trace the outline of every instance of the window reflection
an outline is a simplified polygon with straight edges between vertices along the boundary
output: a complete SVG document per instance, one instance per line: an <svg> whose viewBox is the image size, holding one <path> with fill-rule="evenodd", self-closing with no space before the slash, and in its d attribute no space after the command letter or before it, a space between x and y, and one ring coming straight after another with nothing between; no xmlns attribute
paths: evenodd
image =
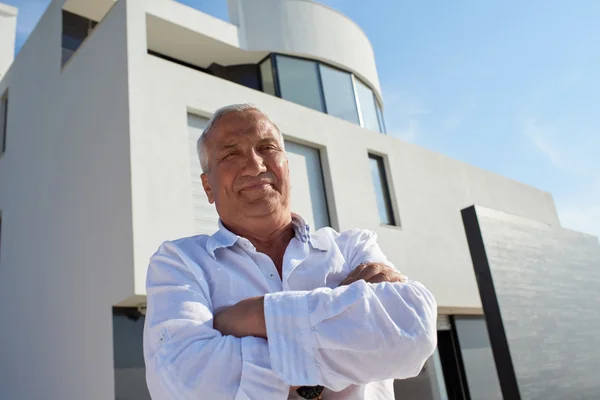
<svg viewBox="0 0 600 400"><path fill-rule="evenodd" d="M384 120L383 113L379 104L376 104L377 116L378 116L380 132L383 133L387 133Z"/></svg>
<svg viewBox="0 0 600 400"><path fill-rule="evenodd" d="M282 98L313 109L324 112L324 107L319 80L318 71L316 62L307 60L277 55L276 58L280 92Z"/></svg>
<svg viewBox="0 0 600 400"><path fill-rule="evenodd" d="M389 189L388 187L384 161L382 157L370 154L369 155L371 168L371 172L376 198L377 206L380 218L380 223L388 225L395 225L395 223Z"/></svg>
<svg viewBox="0 0 600 400"><path fill-rule="evenodd" d="M97 22L63 10L62 13L62 64L64 65L95 27Z"/></svg>
<svg viewBox="0 0 600 400"><path fill-rule="evenodd" d="M358 125L359 121L354 92L352 84L352 77L350 73L343 71L321 64L320 69L327 112L329 114L353 123Z"/></svg>
<svg viewBox="0 0 600 400"><path fill-rule="evenodd" d="M377 131L380 131L379 120L377 112L375 99L372 90L361 81L359 79L355 79L356 89L362 117L363 127Z"/></svg>
<svg viewBox="0 0 600 400"><path fill-rule="evenodd" d="M334 67L322 62L291 56L286 56L279 54L272 54L259 64L260 75L262 84L262 91L310 108L323 112L369 129L384 133L386 132L383 113L372 89L362 81L349 72Z"/></svg>
<svg viewBox="0 0 600 400"><path fill-rule="evenodd" d="M262 88L263 92L270 94L274 96L276 95L274 79L273 75L272 62L271 55L260 64L260 71L262 82Z"/></svg>
<svg viewBox="0 0 600 400"><path fill-rule="evenodd" d="M319 149L285 140L285 149L288 155L293 154L300 157L295 157L294 161L302 161L295 164L290 160L290 171L292 178L304 175L307 180L308 188L308 193L310 197L310 201L313 224L311 227L315 229L330 226L330 222L328 206L320 153ZM302 187L300 180L291 183L299 188Z"/></svg>

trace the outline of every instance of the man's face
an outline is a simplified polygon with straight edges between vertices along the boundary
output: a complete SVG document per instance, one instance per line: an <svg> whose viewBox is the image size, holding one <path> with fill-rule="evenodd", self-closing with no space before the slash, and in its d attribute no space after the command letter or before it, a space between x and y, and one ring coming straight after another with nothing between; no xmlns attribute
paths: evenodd
<svg viewBox="0 0 600 400"><path fill-rule="evenodd" d="M202 174L202 183L210 203L215 203L219 216L225 223L238 222L240 218L267 216L271 214L289 212L290 183L288 161L282 145L279 133L273 124L258 110L227 114L217 121L209 133L205 144L208 156L208 172Z"/></svg>

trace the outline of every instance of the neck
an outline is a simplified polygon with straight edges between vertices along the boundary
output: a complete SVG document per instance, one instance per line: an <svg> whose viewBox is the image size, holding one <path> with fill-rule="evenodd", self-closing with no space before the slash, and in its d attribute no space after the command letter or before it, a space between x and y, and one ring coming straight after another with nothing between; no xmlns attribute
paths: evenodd
<svg viewBox="0 0 600 400"><path fill-rule="evenodd" d="M253 244L257 251L269 256L273 262L281 278L282 275L283 258L287 247L289 243L294 236L294 231L292 223L291 213L275 217L271 216L258 218L254 218L247 220L240 224L233 222L222 221L225 226L232 232L247 239Z"/></svg>
<svg viewBox="0 0 600 400"><path fill-rule="evenodd" d="M249 240L256 248L259 252L266 248L271 248L278 245L283 242L286 246L294 235L291 213L286 213L277 215L270 215L262 217L256 217L248 219L245 218L239 221L222 221L225 226L232 232Z"/></svg>

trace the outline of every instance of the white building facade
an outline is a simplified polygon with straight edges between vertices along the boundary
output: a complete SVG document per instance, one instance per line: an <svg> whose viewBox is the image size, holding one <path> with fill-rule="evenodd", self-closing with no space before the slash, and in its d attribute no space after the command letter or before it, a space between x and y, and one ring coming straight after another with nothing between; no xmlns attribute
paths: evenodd
<svg viewBox="0 0 600 400"><path fill-rule="evenodd" d="M217 214L202 192L195 142L211 114L225 104L251 102L263 109L283 132L289 156L293 188L293 207L315 227L330 226L338 230L360 227L376 231L385 254L405 274L424 283L434 294L439 304L439 349L417 378L397 382L398 399L479 399L478 392L497 386L479 295L459 210L474 204L560 226L552 195L386 135L382 111L384 106L372 46L360 27L338 12L310 0L229 0L230 23L169 0L54 0L13 62L16 10L0 4L0 319L3 326L0 344L0 399L146 399L141 342L146 271L149 258L162 241L216 230Z"/></svg>

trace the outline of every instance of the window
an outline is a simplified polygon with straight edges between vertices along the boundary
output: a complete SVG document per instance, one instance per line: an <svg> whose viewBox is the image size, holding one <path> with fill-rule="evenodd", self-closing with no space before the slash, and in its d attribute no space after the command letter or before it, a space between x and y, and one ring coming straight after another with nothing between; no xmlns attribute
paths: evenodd
<svg viewBox="0 0 600 400"><path fill-rule="evenodd" d="M378 115L375 98L372 90L359 79L355 79L357 96L360 107L362 119L362 126L368 129L371 129L376 131L380 131L380 127Z"/></svg>
<svg viewBox="0 0 600 400"><path fill-rule="evenodd" d="M150 395L147 388L145 377L145 367L143 353L143 332L145 319L136 308L120 307L114 307L112 323L113 329L113 355L115 387L115 399L150 399Z"/></svg>
<svg viewBox="0 0 600 400"><path fill-rule="evenodd" d="M188 121L188 145L190 165L190 176L192 188L191 195L192 193L193 216L193 220L195 234L212 234L218 230L218 214L214 205L209 203L208 199L202 185L201 176L202 172L198 157L196 145L198 139L208 123L208 118L203 117L191 114L188 114L187 123Z"/></svg>
<svg viewBox="0 0 600 400"><path fill-rule="evenodd" d="M290 177L292 185L294 189L292 193L292 210L298 213L304 217L309 225L316 230L330 225L330 220L320 154L319 149L285 140L285 147L288 157L290 169Z"/></svg>
<svg viewBox="0 0 600 400"><path fill-rule="evenodd" d="M212 74L223 79L257 90L260 90L258 71L256 64L244 64L227 66L223 66L213 62L208 68L207 71Z"/></svg>
<svg viewBox="0 0 600 400"><path fill-rule="evenodd" d="M358 125L359 121L353 86L352 85L352 74L321 64L319 65L320 70L327 113Z"/></svg>
<svg viewBox="0 0 600 400"><path fill-rule="evenodd" d="M274 81L272 63L272 56L268 56L260 65L260 72L262 84L262 88L263 92L270 94L274 96L276 95L275 85Z"/></svg>
<svg viewBox="0 0 600 400"><path fill-rule="evenodd" d="M276 57L276 65L281 97L292 102L320 111L325 112L324 104L322 96L318 66L318 62L278 55Z"/></svg>
<svg viewBox="0 0 600 400"><path fill-rule="evenodd" d="M63 10L62 15L62 66L69 60L72 55L96 26L97 22Z"/></svg>
<svg viewBox="0 0 600 400"><path fill-rule="evenodd" d="M381 223L387 225L396 225L393 210L384 162L383 157L371 154L369 154L369 158L372 178L376 196L377 206Z"/></svg>
<svg viewBox="0 0 600 400"><path fill-rule="evenodd" d="M474 399L483 398L493 400L499 400L503 399L502 391L498 377L498 373L490 341L485 318L480 316L455 316L453 319L462 358L462 362L470 395Z"/></svg>
<svg viewBox="0 0 600 400"><path fill-rule="evenodd" d="M378 116L380 132L382 133L386 133L386 129L384 121L383 113L379 104L376 104L377 116Z"/></svg>
<svg viewBox="0 0 600 400"><path fill-rule="evenodd" d="M8 89L0 98L0 156L5 153L6 147L7 126L8 120L7 122L8 112Z"/></svg>

